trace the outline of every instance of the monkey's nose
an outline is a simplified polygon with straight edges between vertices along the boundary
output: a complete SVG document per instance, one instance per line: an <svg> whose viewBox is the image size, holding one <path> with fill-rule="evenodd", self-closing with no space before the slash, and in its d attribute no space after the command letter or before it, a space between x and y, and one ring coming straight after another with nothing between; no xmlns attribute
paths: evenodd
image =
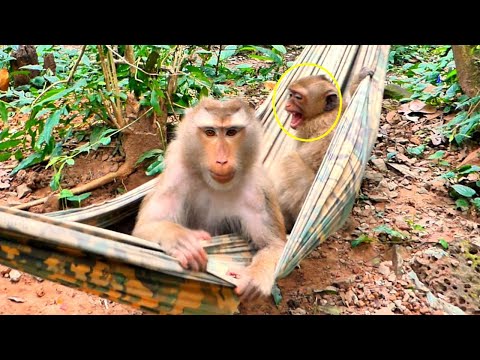
<svg viewBox="0 0 480 360"><path fill-rule="evenodd" d="M216 160L216 164L217 163L221 165L223 165L227 164L228 160L226 159L224 160Z"/></svg>

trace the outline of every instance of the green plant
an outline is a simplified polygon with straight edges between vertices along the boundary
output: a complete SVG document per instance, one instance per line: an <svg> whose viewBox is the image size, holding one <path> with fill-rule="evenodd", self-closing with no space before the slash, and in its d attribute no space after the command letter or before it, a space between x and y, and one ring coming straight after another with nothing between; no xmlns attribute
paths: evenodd
<svg viewBox="0 0 480 360"><path fill-rule="evenodd" d="M450 189L449 194L455 201L455 206L462 211L467 211L472 204L477 210L480 210L480 197L476 196L480 193L480 180L471 180L472 176L477 179L480 177L480 167L475 165L465 165L447 172L440 176L440 178L447 179L450 184Z"/></svg>
<svg viewBox="0 0 480 360"><path fill-rule="evenodd" d="M164 151L160 149L153 149L146 152L140 156L135 165L138 165L144 161L148 159L155 158L155 160L147 167L146 172L146 176L153 176L163 172L165 167L164 160Z"/></svg>
<svg viewBox="0 0 480 360"><path fill-rule="evenodd" d="M354 248L360 245L360 244L365 243L367 244L372 242L375 241L375 238L369 237L369 236L365 234L361 234L360 236L351 242L351 247Z"/></svg>
<svg viewBox="0 0 480 360"><path fill-rule="evenodd" d="M399 242L399 241L407 239L408 237L407 235L403 233L393 229L390 226L386 225L381 225L372 230L380 234L383 234L390 238L393 242Z"/></svg>

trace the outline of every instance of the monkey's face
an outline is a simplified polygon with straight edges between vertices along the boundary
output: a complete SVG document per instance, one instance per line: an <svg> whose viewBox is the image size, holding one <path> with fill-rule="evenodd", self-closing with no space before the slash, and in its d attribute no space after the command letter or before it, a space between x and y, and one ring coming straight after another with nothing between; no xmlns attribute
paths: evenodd
<svg viewBox="0 0 480 360"><path fill-rule="evenodd" d="M256 138L250 128L252 124L248 112L227 102L223 102L210 100L203 110L198 108L190 120L193 131L190 138L185 140L190 143L187 156L190 160L195 159L192 165L200 172L203 179L211 188L221 191L227 191L235 187L249 166L257 152Z"/></svg>
<svg viewBox="0 0 480 360"><path fill-rule="evenodd" d="M286 111L292 115L290 125L294 130L300 127L307 121L309 121L326 112L337 109L338 105L338 98L336 88L327 80L322 76L313 76L301 79L294 83L289 87L290 93L285 107Z"/></svg>

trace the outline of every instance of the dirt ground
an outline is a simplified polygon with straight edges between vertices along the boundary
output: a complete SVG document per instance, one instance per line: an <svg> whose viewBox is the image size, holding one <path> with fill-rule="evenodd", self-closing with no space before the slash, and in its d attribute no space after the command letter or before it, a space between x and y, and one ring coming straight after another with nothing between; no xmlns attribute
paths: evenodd
<svg viewBox="0 0 480 360"><path fill-rule="evenodd" d="M448 196L446 182L437 177L447 170L426 157L438 150L446 150L446 159L453 168L464 160L470 151L450 149L435 129L450 119L440 111L422 112L416 102L414 111L392 100L384 100L379 135L363 181L362 188L351 215L345 226L314 251L286 278L278 282L284 300L277 307L271 298L240 306L240 314L427 314L480 313L479 300L480 290L478 254L480 234L477 214L456 210L454 200ZM138 310L22 273L0 265L0 314L142 314ZM37 166L21 172L12 180L8 175L13 166L7 161L0 164L0 205L10 206L46 196L51 173ZM68 170L63 181L66 187L73 186L116 170L123 160L113 141L110 146L77 158L75 167ZM96 190L82 205L115 197L142 184L150 179L140 167L124 181L113 183ZM374 231L380 224L405 234L405 239L396 239ZM407 153L406 149L423 143L428 145L423 156L414 156ZM367 235L372 241L352 248L352 241L362 235ZM451 244L448 249L443 249L438 240ZM46 208L39 206L31 211L44 212ZM262 95L255 98L257 105L266 95ZM30 190L22 193L24 183Z"/></svg>

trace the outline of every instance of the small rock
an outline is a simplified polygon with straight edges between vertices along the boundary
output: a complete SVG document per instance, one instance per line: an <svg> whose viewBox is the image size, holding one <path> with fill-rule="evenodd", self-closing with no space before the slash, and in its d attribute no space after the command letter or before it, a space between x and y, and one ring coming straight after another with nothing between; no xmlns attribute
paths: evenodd
<svg viewBox="0 0 480 360"><path fill-rule="evenodd" d="M107 161L109 157L109 154L104 154L101 159L103 161Z"/></svg>
<svg viewBox="0 0 480 360"><path fill-rule="evenodd" d="M410 181L406 179L403 179L400 183L400 184L405 185L409 185L410 183Z"/></svg>
<svg viewBox="0 0 480 360"><path fill-rule="evenodd" d="M11 272L12 269L10 268L0 264L0 274L5 277L7 275Z"/></svg>
<svg viewBox="0 0 480 360"><path fill-rule="evenodd" d="M389 280L387 281L394 283L396 280L396 274L394 273L390 273L392 274L388 275L387 279Z"/></svg>
<svg viewBox="0 0 480 360"><path fill-rule="evenodd" d="M306 311L305 310L301 308L296 308L298 309L290 310L290 313L293 315L306 315Z"/></svg>
<svg viewBox="0 0 480 360"><path fill-rule="evenodd" d="M388 277L390 274L390 268L383 263L382 263L379 265L378 272L386 277Z"/></svg>
<svg viewBox="0 0 480 360"><path fill-rule="evenodd" d="M322 299L321 298L320 303L322 306L326 306L328 303L329 302L325 299Z"/></svg>
<svg viewBox="0 0 480 360"><path fill-rule="evenodd" d="M44 280L43 278L35 276L36 277L34 277L36 281L41 282L45 281Z"/></svg>
<svg viewBox="0 0 480 360"><path fill-rule="evenodd" d="M420 187L417 191L418 194L428 194L429 192L428 190L423 187Z"/></svg>
<svg viewBox="0 0 480 360"><path fill-rule="evenodd" d="M43 297L45 294L44 290L41 288L39 289L37 289L36 294L38 297Z"/></svg>
<svg viewBox="0 0 480 360"><path fill-rule="evenodd" d="M20 279L22 275L19 271L15 270L11 270L9 273L9 277L11 282L15 283L19 282Z"/></svg>
<svg viewBox="0 0 480 360"><path fill-rule="evenodd" d="M430 312L430 309L426 307L421 307L420 309L420 313L422 314L426 314Z"/></svg>
<svg viewBox="0 0 480 360"><path fill-rule="evenodd" d="M367 170L366 172L365 170L364 178L377 184L381 182L384 178L382 174L376 171L371 171Z"/></svg>
<svg viewBox="0 0 480 360"><path fill-rule="evenodd" d="M29 194L33 191L25 184L20 184L22 185L17 186L16 190L18 198L22 198L28 194Z"/></svg>
<svg viewBox="0 0 480 360"><path fill-rule="evenodd" d="M388 171L384 160L382 159L376 158L371 160L372 164L379 170L382 172L386 172Z"/></svg>

